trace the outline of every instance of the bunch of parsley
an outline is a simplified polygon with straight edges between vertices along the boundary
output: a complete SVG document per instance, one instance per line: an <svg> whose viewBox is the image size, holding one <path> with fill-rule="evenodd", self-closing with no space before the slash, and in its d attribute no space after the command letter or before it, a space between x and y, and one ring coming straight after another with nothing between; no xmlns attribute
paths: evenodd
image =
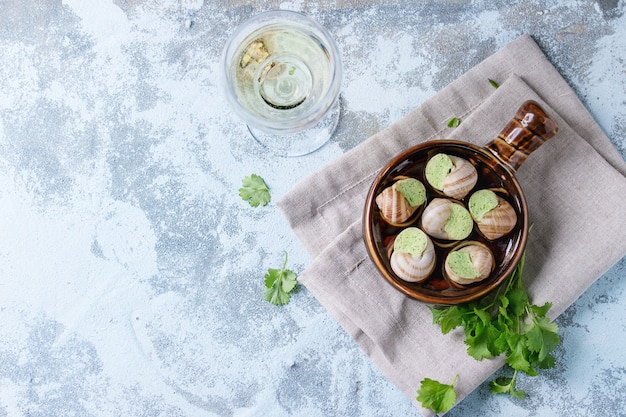
<svg viewBox="0 0 626 417"><path fill-rule="evenodd" d="M517 390L515 386L516 377L519 371L535 377L540 369L554 368L555 359L552 353L559 343L558 327L546 316L552 305L548 302L541 306L534 305L530 301L522 280L525 252L511 278L493 294L468 303L449 307L429 307L433 315L433 323L441 326L442 333L446 334L458 327L463 327L468 354L477 360L504 355L505 361L514 371L512 377L500 377L490 382L490 390L494 393L507 393L517 398L523 398L526 393L522 390ZM453 385L448 385L426 378L418 391L418 398L424 406L439 412L448 411L454 404L454 400L450 394Z"/></svg>

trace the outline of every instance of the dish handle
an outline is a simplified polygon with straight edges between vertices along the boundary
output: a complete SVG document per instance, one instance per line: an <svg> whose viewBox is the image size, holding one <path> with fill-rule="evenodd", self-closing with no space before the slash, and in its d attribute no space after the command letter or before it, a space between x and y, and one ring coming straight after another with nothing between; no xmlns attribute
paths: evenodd
<svg viewBox="0 0 626 417"><path fill-rule="evenodd" d="M496 138L491 141L486 147L492 153L500 160L511 168L516 171L529 155L557 133L558 129L558 124L551 118L546 113L536 101L528 100L522 104L514 116L501 131Z"/></svg>

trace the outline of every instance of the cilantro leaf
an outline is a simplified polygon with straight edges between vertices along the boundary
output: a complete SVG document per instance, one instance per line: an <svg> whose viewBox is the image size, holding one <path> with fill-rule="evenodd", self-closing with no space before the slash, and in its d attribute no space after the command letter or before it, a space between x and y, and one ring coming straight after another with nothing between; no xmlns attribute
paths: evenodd
<svg viewBox="0 0 626 417"><path fill-rule="evenodd" d="M500 393L507 393L516 398L520 398L520 399L525 397L525 392L522 390L515 390L515 384L517 372L516 370L513 377L499 377L494 380L490 382L490 391L497 394Z"/></svg>
<svg viewBox="0 0 626 417"><path fill-rule="evenodd" d="M443 319L445 314L450 310L448 309L432 307L434 306L427 306L427 308L431 311L433 318L432 324L440 324Z"/></svg>
<svg viewBox="0 0 626 417"><path fill-rule="evenodd" d="M515 388L515 378L519 370L530 376L538 375L537 368L546 369L554 367L556 359L551 353L559 345L558 326L546 316L552 305L548 302L541 306L532 304L521 280L526 253L523 253L521 259L509 280L494 293L468 303L447 307L430 308L433 315L433 324L439 324L444 335L459 326L463 327L468 355L477 360L504 355L505 361L514 371L513 378L500 377L491 383L491 391L495 393L506 393L517 398L524 398L524 392Z"/></svg>
<svg viewBox="0 0 626 417"><path fill-rule="evenodd" d="M264 300L269 302L275 305L282 305L287 304L290 300L290 295L281 290L279 286L271 286L273 287L266 288L264 292Z"/></svg>
<svg viewBox="0 0 626 417"><path fill-rule="evenodd" d="M502 354L507 351L508 346L508 342L507 340L508 336L508 332L501 332L498 336L493 342L491 346L491 351L494 356L498 356Z"/></svg>
<svg viewBox="0 0 626 417"><path fill-rule="evenodd" d="M535 315L540 316L545 316L553 305L549 302L547 302L542 306L531 305L531 309Z"/></svg>
<svg viewBox="0 0 626 417"><path fill-rule="evenodd" d="M244 177L242 181L242 186L239 190L239 194L242 199L247 202L253 207L264 206L268 204L271 198L269 189L262 177L255 174Z"/></svg>
<svg viewBox="0 0 626 417"><path fill-rule="evenodd" d="M499 315L498 316L498 322L502 328L507 328L513 326L513 319L509 316L508 311L508 307L510 303L508 298L505 296L500 296L499 299L500 304L498 308Z"/></svg>
<svg viewBox="0 0 626 417"><path fill-rule="evenodd" d="M457 375L451 385L444 384L432 379L428 378L423 379L420 384L420 388L417 392L417 399L424 407L432 410L436 413L441 413L449 411L454 405L456 401L456 393L454 389L454 386L459 375Z"/></svg>
<svg viewBox="0 0 626 417"><path fill-rule="evenodd" d="M440 324L442 329L442 333L446 334L458 326L462 325L463 317L463 312L460 307L456 306L451 307L446 309L441 309L433 308L429 307L433 313L433 324Z"/></svg>
<svg viewBox="0 0 626 417"><path fill-rule="evenodd" d="M274 284L278 278L281 271L277 269L269 268L267 273L265 275L265 284L266 288L271 288Z"/></svg>
<svg viewBox="0 0 626 417"><path fill-rule="evenodd" d="M290 294L297 285L297 275L292 271L286 268L287 261L288 257L286 252L285 254L285 260L282 269L278 270L278 269L269 268L267 273L265 275L265 281L264 300L276 305L282 305L287 304L290 300Z"/></svg>
<svg viewBox="0 0 626 417"><path fill-rule="evenodd" d="M538 367L541 369L550 369L555 367L556 363L556 359L553 355L549 354L545 357L546 358L538 363Z"/></svg>
<svg viewBox="0 0 626 417"><path fill-rule="evenodd" d="M499 339L500 333L492 324L478 324L474 330L473 335L466 337L465 343L469 346L467 350L468 354L477 360L479 360L492 357L495 350L494 346Z"/></svg>
<svg viewBox="0 0 626 417"><path fill-rule="evenodd" d="M527 358L527 352L525 344L524 339L521 335L517 334L512 334L508 339L509 350L505 362L510 365L514 369L523 371L528 373L532 371L531 365Z"/></svg>
<svg viewBox="0 0 626 417"><path fill-rule="evenodd" d="M489 344L488 335L486 329L482 329L474 336L466 339L465 343L469 346L467 352L470 356L477 360L481 360L484 358L489 358L492 356L489 349Z"/></svg>
<svg viewBox="0 0 626 417"><path fill-rule="evenodd" d="M551 351L555 349L560 340L557 334L558 328L556 324L549 321L548 317L542 316L532 317L530 323L524 325L524 331L527 337L527 346L530 351L538 353L538 361L543 362Z"/></svg>
<svg viewBox="0 0 626 417"><path fill-rule="evenodd" d="M520 316L525 312L525 308L528 303L528 298L526 293L523 288L513 288L508 294L509 305L509 309L516 317Z"/></svg>
<svg viewBox="0 0 626 417"><path fill-rule="evenodd" d="M461 121L460 119L456 117L453 117L447 121L447 126L451 128L455 128L459 126Z"/></svg>

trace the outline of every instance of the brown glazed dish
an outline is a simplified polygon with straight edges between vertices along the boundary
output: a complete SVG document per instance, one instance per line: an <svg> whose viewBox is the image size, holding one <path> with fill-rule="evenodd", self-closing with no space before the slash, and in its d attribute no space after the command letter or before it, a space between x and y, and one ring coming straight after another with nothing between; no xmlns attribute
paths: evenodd
<svg viewBox="0 0 626 417"><path fill-rule="evenodd" d="M363 234L369 256L380 273L390 284L408 296L432 304L453 305L473 300L493 290L512 274L521 257L526 245L529 225L528 208L523 192L515 176L515 171L525 161L526 157L557 132L558 126L535 101L526 101L519 109L513 119L509 121L496 138L483 148L466 142L450 140L439 140L422 143L402 152L383 168L373 182L366 199L363 222ZM495 189L513 206L518 219L513 230L499 239L488 240L480 233L475 224L469 237L465 239L484 243L494 253L495 267L486 279L469 285L460 285L451 281L444 272L444 258L456 242L433 239L437 259L435 269L428 279L419 283L409 282L398 277L391 268L389 253L395 237L404 227L393 226L383 219L375 200L377 196L400 176L408 176L421 180L426 187L426 205L434 198L441 197L440 192L431 188L425 178L424 170L427 161L439 152L463 158L471 162L478 172L478 183L474 186L474 190L486 188ZM459 202L466 206L470 194ZM419 227L419 215L414 224Z"/></svg>

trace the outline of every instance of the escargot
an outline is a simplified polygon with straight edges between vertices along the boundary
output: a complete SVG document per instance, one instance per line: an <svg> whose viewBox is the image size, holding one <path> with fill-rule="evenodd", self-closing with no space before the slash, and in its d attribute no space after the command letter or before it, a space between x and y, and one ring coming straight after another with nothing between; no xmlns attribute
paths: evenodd
<svg viewBox="0 0 626 417"><path fill-rule="evenodd" d="M407 227L398 234L393 244L392 253L390 259L390 264L393 271L398 277L406 281L413 282L421 282L427 279L432 273L435 267L436 261L436 256L434 246L432 241L423 231L416 227Z"/></svg>
<svg viewBox="0 0 626 417"><path fill-rule="evenodd" d="M424 203L426 199L426 191L422 182L414 178L401 176L390 186L384 189L375 199L377 205L383 218L390 224L396 226L403 226Z"/></svg>
<svg viewBox="0 0 626 417"><path fill-rule="evenodd" d="M478 181L478 174L476 169L472 163L465 159L456 156L439 153L430 158L425 167L425 175L426 179L431 186L445 195L455 199L462 199L471 191Z"/></svg>
<svg viewBox="0 0 626 417"><path fill-rule="evenodd" d="M448 240L462 240L468 237L471 233L473 229L473 221L471 216L467 209L459 202L451 199L441 198L435 198L425 208L421 218L421 226L423 231L434 238Z"/></svg>
<svg viewBox="0 0 626 417"><path fill-rule="evenodd" d="M462 285L466 285L481 281L489 277L495 266L494 256L490 249L482 243L473 241L468 241L461 244L447 254L444 264L444 270L448 278L454 283Z"/></svg>
<svg viewBox="0 0 626 417"><path fill-rule="evenodd" d="M470 196L468 204L469 211L477 225L479 232L485 237L490 240L495 240L509 233L515 226L517 222L517 213L510 203L493 191L487 189L483 189L475 192Z"/></svg>

